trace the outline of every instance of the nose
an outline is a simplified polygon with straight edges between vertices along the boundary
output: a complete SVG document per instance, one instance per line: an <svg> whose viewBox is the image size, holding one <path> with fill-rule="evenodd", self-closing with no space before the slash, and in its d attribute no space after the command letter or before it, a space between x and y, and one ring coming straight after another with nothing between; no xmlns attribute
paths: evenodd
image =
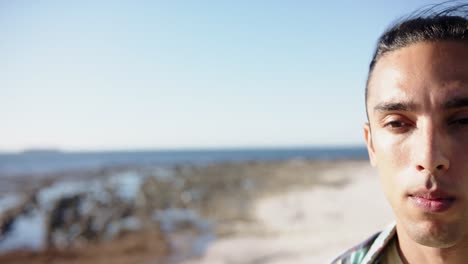
<svg viewBox="0 0 468 264"><path fill-rule="evenodd" d="M449 145L450 143L446 135L438 129L435 128L432 124L428 124L424 129L420 129L420 133L417 133L416 138L417 143L418 147L416 149L417 154L417 158L415 163L417 171L430 173L433 175L437 175L449 168L450 164L448 153Z"/></svg>

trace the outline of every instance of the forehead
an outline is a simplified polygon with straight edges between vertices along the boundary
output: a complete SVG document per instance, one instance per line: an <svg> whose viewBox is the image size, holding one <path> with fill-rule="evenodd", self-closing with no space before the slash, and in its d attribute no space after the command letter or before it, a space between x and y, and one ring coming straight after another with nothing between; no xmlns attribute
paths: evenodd
<svg viewBox="0 0 468 264"><path fill-rule="evenodd" d="M411 101L425 103L439 104L453 97L468 95L468 42L456 42L445 41L441 42L435 42L417 43L388 53L381 57L375 66L369 84L368 103L368 108L383 101Z"/></svg>

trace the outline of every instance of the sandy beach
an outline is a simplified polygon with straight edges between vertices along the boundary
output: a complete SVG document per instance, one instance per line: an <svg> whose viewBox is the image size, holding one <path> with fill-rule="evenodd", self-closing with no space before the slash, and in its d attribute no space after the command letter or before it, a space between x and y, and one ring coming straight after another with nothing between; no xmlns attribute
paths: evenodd
<svg viewBox="0 0 468 264"><path fill-rule="evenodd" d="M255 200L254 213L256 223L255 227L247 227L234 236L221 239L210 245L205 255L199 259L183 262L187 264L250 263L329 263L336 255L369 236L392 221L392 215L380 189L378 178L375 171L366 161L360 162L338 162L334 168L327 170L325 179L331 182L344 181L349 182L343 186L318 185L298 190L292 187L280 194Z"/></svg>
<svg viewBox="0 0 468 264"><path fill-rule="evenodd" d="M381 191L375 170L364 160L319 161L309 160L288 160L273 162L255 162L223 163L200 166L185 165L151 171L148 175L136 171L104 177L102 181L110 183L134 208L129 217L115 220L120 225L133 221L133 229L127 230L113 240L89 241L89 245L75 242L58 251L40 251L33 254L6 252L0 256L1 263L102 263L110 253L120 263L179 263L183 264L290 263L329 263L335 256L379 230L392 221L392 215ZM38 192L37 197L61 197L81 192L88 187L88 178L83 182L53 182ZM149 229L144 229L142 235L138 235L141 220L149 217L137 218L145 214L152 216ZM5 247L8 236L0 245ZM98 186L94 175L93 186ZM154 230L153 235L145 230ZM93 194L102 192L96 189Z"/></svg>

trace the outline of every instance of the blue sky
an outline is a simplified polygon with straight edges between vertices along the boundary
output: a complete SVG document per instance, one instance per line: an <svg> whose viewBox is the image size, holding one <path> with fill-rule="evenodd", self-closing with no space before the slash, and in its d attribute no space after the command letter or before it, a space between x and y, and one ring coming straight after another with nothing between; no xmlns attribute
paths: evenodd
<svg viewBox="0 0 468 264"><path fill-rule="evenodd" d="M58 148L70 150L155 149L233 147L263 147L363 145L362 126L365 121L363 90L370 58L378 35L395 19L432 1L380 1L94 1L5 1L0 3L0 136L0 151L14 151L30 148Z"/></svg>

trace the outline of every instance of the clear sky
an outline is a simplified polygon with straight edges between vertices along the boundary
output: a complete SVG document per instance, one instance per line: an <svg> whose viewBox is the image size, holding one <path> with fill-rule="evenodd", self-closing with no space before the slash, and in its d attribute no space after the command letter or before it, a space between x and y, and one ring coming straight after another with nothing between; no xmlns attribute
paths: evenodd
<svg viewBox="0 0 468 264"><path fill-rule="evenodd" d="M314 1L82 1L1 1L0 7L0 151L16 151L28 148L59 148L68 150L201 148L224 147L261 147L363 145L362 126L365 121L364 88L368 65L377 38L391 22L414 9L435 2L422 0Z"/></svg>

